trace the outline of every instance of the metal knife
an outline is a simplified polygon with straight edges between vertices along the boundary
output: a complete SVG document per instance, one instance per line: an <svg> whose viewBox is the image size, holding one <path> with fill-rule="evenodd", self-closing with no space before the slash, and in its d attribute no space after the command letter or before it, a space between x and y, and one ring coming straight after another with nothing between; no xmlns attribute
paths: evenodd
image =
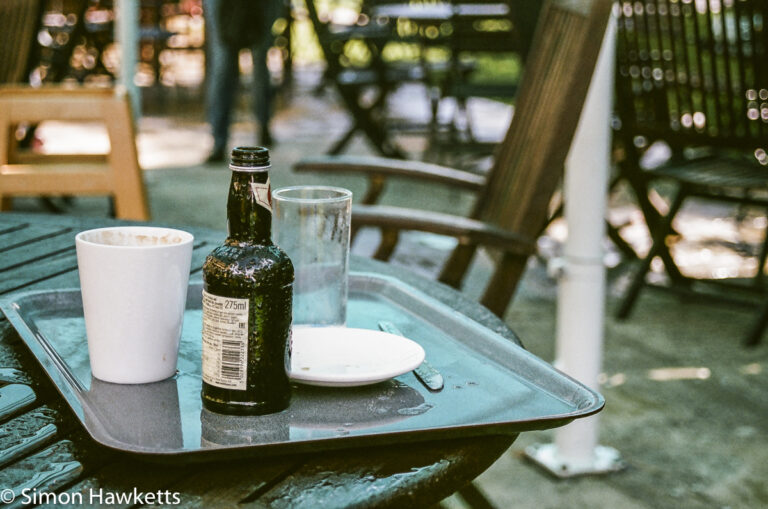
<svg viewBox="0 0 768 509"><path fill-rule="evenodd" d="M442 390L444 386L444 381L442 375L425 359L413 372L418 380L428 389L435 392ZM378 326L381 331L401 336L404 336L400 330L391 322L387 321L379 321Z"/></svg>

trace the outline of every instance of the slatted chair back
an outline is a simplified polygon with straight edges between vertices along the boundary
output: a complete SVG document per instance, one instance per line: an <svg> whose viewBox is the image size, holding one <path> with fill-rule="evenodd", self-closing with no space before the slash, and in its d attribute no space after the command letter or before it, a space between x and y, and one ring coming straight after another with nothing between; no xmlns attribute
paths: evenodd
<svg viewBox="0 0 768 509"><path fill-rule="evenodd" d="M503 315L524 270L533 240L539 235L549 216L549 204L561 179L563 167L574 135L601 47L612 6L613 0L548 0L541 9L521 85L513 118L505 138L497 150L494 165L487 179L477 175L438 166L366 159L339 161L332 158L321 158L302 162L295 168L305 171L343 169L370 173L373 185L362 202L372 204L381 191L385 176L402 175L442 182L477 191L479 195L471 220L463 217L381 206L357 207L353 213L353 224L381 227L383 240L374 257L385 260L391 255L397 242L397 231L410 229L456 236L461 241L441 270L439 281L459 288L479 244L498 247L503 253L480 302L499 316Z"/></svg>
<svg viewBox="0 0 768 509"><path fill-rule="evenodd" d="M622 1L618 23L616 88L618 110L621 122L620 132L627 147L645 147L662 138L677 152L690 145L734 149L754 154L762 164L768 164L768 38L768 2L760 0L723 0L689 1L648 0L639 2Z"/></svg>
<svg viewBox="0 0 768 509"><path fill-rule="evenodd" d="M36 38L41 15L41 0L3 0L0 4L0 83L13 83L26 82L26 74L29 70L29 61Z"/></svg>
<svg viewBox="0 0 768 509"><path fill-rule="evenodd" d="M578 122L601 46L612 5L612 0L551 0L542 7L526 67L522 78L513 118L504 140L498 147L488 180L476 203L473 217L531 239L536 239L548 221L550 202L560 182L564 165ZM512 297L525 268L528 257L507 252L499 261L480 302L499 315L503 313ZM461 242L443 268L439 281L458 287L466 272L476 248L471 242Z"/></svg>
<svg viewBox="0 0 768 509"><path fill-rule="evenodd" d="M671 289L689 291L689 300L704 295L697 290L728 284L725 294L714 292L707 297L730 296L735 293L730 281L692 278L677 266L672 246L681 236L673 227L673 221L690 196L714 201L745 204L768 210L768 204L757 191L768 190L768 34L766 26L768 3L764 0L643 0L635 2L622 1L618 23L616 84L619 127L617 134L625 156L620 162L621 176L632 186L652 236L652 243L647 255L640 263L617 311L617 318L627 318L646 282L646 277L655 258L661 258ZM648 200L649 182L656 177L672 182L669 208L662 213ZM642 164L642 153L656 141L664 141L672 150L672 158L649 169ZM764 308L747 341L751 345L757 344L768 320L768 300L764 300ZM754 285L762 285L768 250L768 238L758 253Z"/></svg>
<svg viewBox="0 0 768 509"><path fill-rule="evenodd" d="M498 148L488 184L479 204L478 218L535 239L548 219L549 203L561 179L562 171L579 118L600 48L612 2L608 0L575 1L555 0L544 5L522 80L513 118L505 138Z"/></svg>

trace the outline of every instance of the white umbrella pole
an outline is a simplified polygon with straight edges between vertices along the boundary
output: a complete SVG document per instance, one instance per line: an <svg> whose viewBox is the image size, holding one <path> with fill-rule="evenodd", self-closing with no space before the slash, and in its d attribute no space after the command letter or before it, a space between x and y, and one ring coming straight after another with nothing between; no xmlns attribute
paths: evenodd
<svg viewBox="0 0 768 509"><path fill-rule="evenodd" d="M564 184L564 208L568 231L558 292L556 367L593 389L597 389L602 360L605 293L605 273L602 244L605 231L604 223L610 166L611 119L616 26L612 18L608 26L573 143L566 164ZM560 477L614 471L622 466L616 450L598 445L598 416L578 420L556 431L555 443L531 446L526 452L530 458Z"/></svg>
<svg viewBox="0 0 768 509"><path fill-rule="evenodd" d="M139 2L132 0L117 0L115 4L115 39L119 45L121 54L119 84L124 87L130 97L134 118L140 118L142 109L140 92L134 81L136 67L138 60L139 38Z"/></svg>

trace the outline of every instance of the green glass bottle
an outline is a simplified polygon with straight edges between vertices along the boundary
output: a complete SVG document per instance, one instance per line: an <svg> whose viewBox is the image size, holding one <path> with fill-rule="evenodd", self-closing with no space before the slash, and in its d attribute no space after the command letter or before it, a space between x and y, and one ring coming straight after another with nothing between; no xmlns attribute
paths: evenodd
<svg viewBox="0 0 768 509"><path fill-rule="evenodd" d="M288 406L290 399L289 371L290 367L290 339L294 270L290 258L271 241L271 201L269 181L269 151L262 147L237 147L232 151L230 167L232 174L227 205L228 236L223 245L215 248L207 258L203 267L203 309L202 402L206 409L220 413L246 415L259 415L280 411Z"/></svg>

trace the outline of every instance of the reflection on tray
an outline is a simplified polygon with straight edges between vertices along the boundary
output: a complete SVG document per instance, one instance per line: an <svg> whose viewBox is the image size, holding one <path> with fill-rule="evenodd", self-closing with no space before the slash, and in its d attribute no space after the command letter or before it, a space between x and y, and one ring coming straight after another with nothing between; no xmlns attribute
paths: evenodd
<svg viewBox="0 0 768 509"><path fill-rule="evenodd" d="M106 427L105 432L117 441L134 446L153 448L158 447L183 447L183 438L177 384L175 377L156 383L131 385L108 383L92 377L89 395L91 404L84 406L85 424Z"/></svg>
<svg viewBox="0 0 768 509"><path fill-rule="evenodd" d="M426 403L420 393L402 382L393 380L379 384L345 389L299 386L294 387L294 396L290 407L283 412L262 416L229 416L202 410L201 415L202 430L201 445L206 447L262 444L301 439L343 436L351 431L387 425L427 412L432 406ZM345 398L338 397L341 390Z"/></svg>

